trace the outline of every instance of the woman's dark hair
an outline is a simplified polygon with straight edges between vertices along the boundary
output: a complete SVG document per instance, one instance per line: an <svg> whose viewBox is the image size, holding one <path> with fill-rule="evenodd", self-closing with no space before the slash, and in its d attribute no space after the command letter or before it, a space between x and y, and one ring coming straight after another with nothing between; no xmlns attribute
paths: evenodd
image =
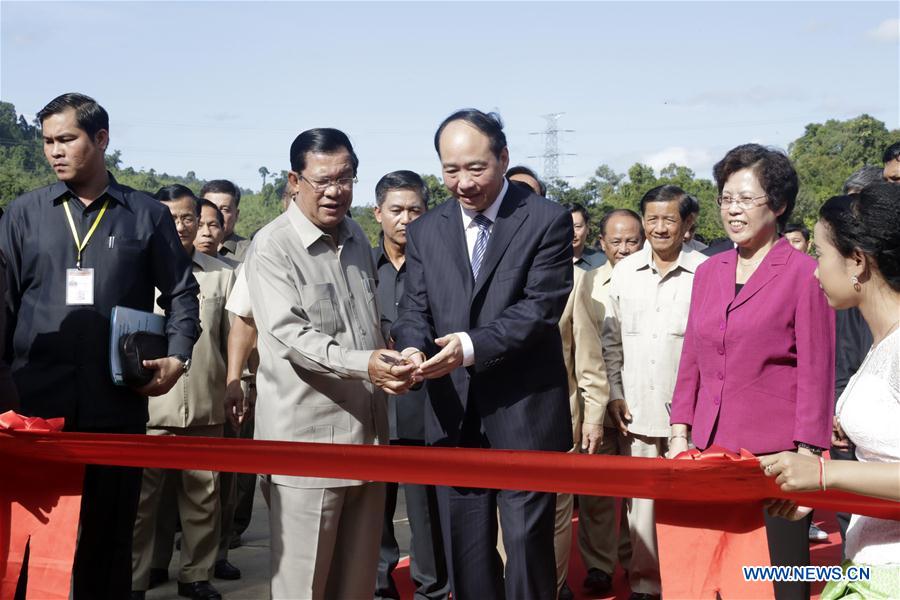
<svg viewBox="0 0 900 600"><path fill-rule="evenodd" d="M652 202L664 202L679 201L679 213L682 220L686 220L692 212L693 200L683 189L675 185L668 184L655 187L647 191L640 200L639 209L643 216L645 213L646 204Z"/></svg>
<svg viewBox="0 0 900 600"><path fill-rule="evenodd" d="M798 176L788 157L781 151L756 144L744 144L729 151L722 160L714 165L713 174L717 184L719 194L721 194L726 181L732 174L743 169L752 169L767 196L769 205L774 212L784 207L784 211L777 219L779 230L782 230L787 223L794 208L799 187Z"/></svg>
<svg viewBox="0 0 900 600"><path fill-rule="evenodd" d="M306 153L321 153L330 154L338 152L342 148L349 152L354 176L357 172L359 161L357 156L347 135L339 130L331 128L318 128L305 131L297 136L290 147L290 162L292 170L298 174L302 172L306 165Z"/></svg>
<svg viewBox="0 0 900 600"><path fill-rule="evenodd" d="M503 131L503 123L499 114L495 112L486 113L473 108L459 110L450 115L441 123L434 136L434 145L435 149L440 157L439 143L440 135L448 124L454 121L461 120L467 122L489 138L491 151L498 159L502 151L507 145L506 137Z"/></svg>
<svg viewBox="0 0 900 600"><path fill-rule="evenodd" d="M900 184L878 183L868 186L856 195L832 197L824 203L819 212L819 217L828 227L830 240L843 257L850 257L856 249L871 258L886 282L895 291L900 292Z"/></svg>
<svg viewBox="0 0 900 600"><path fill-rule="evenodd" d="M200 201L190 189L185 186L178 184L172 184L161 188L153 195L159 202L173 202L186 197L192 199L194 207L194 211L199 217L200 213Z"/></svg>

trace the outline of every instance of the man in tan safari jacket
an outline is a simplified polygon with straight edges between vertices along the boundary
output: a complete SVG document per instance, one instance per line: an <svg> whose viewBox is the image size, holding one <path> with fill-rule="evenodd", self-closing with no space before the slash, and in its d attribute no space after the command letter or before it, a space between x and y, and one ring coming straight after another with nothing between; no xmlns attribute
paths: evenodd
<svg viewBox="0 0 900 600"><path fill-rule="evenodd" d="M190 190L180 185L162 187L156 197L169 207L184 249L191 255L194 275L200 286L200 320L202 332L194 347L192 361L174 387L166 395L150 398L147 435L177 435L221 437L225 420L224 405L229 324L225 304L234 282L234 272L223 262L195 250L193 244L199 221L199 202ZM219 545L220 511L218 474L210 471L196 470L173 471L145 468L139 507L134 529L132 591L136 595L149 588L151 567L156 567L153 554L167 556L171 553L172 533L166 533L168 506L174 504L164 496L174 490L182 526L181 563L178 579L179 595L191 598L222 598L209 581Z"/></svg>

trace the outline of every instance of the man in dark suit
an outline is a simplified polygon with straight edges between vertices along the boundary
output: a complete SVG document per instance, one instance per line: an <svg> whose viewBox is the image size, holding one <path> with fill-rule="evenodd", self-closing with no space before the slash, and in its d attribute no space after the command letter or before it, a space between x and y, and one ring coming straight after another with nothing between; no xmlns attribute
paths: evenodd
<svg viewBox="0 0 900 600"><path fill-rule="evenodd" d="M453 198L411 223L407 230L406 291L392 332L396 348L418 365L417 376L428 380L429 403L426 409L425 439L430 445L567 452L572 446L571 418L558 323L572 285L572 219L565 209L509 182L503 176L510 159L499 116L469 109L452 114L434 134L444 181ZM554 599L557 591L553 545L555 494L515 491L440 487L437 494L454 598ZM507 557L505 572L496 548L498 507Z"/></svg>
<svg viewBox="0 0 900 600"><path fill-rule="evenodd" d="M402 170L386 174L377 182L374 215L382 230L378 246L372 250L378 276L377 296L385 340L390 340L390 326L397 318L399 302L404 295L406 274L405 257L407 226L426 212L429 196L428 188L420 176L412 171ZM410 529L410 574L416 588L414 597L418 600L447 600L450 590L441 537L435 487L428 485L403 484L407 515ZM391 445L424 446L424 413L427 396L426 390L420 387L405 394L388 396L388 413ZM400 599L392 574L400 559L400 551L393 527L399 484L387 482L384 521L375 586L375 600Z"/></svg>

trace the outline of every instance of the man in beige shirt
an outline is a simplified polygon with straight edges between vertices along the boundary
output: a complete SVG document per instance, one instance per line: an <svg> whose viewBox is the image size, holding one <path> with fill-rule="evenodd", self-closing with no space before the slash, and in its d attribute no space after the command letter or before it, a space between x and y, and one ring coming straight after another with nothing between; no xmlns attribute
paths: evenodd
<svg viewBox="0 0 900 600"><path fill-rule="evenodd" d="M578 541L580 553L587 572L583 587L595 595L606 595L612 588L612 578L617 560L628 570L631 552L626 512L621 510L621 518L614 498L595 496L579 496L579 514ZM605 215L599 224L601 246L607 258L607 262L591 272L591 291L592 313L598 323L598 330L602 330L602 325L607 309L609 286L615 265L626 257L640 250L644 243L644 234L640 216L629 209L617 209ZM603 421L603 432L596 453L604 455L620 455L624 453L624 436L613 426L608 414Z"/></svg>
<svg viewBox="0 0 900 600"><path fill-rule="evenodd" d="M631 456L648 457L664 456L668 445L669 421L667 408L673 393L689 309L694 271L707 257L683 245L684 235L693 222L689 197L680 187L665 184L652 189L642 197L640 207L649 246L619 262L614 269L609 288L608 308L603 327L603 351L611 387L608 412L614 424L624 436L624 453ZM626 500L632 548L629 575L633 600L658 599L661 591L655 528L653 500L635 498Z"/></svg>
<svg viewBox="0 0 900 600"><path fill-rule="evenodd" d="M150 398L147 434L152 435L180 435L222 437L225 417L223 403L227 357L226 346L230 326L224 306L234 282L234 272L220 261L195 250L193 245L199 222L199 201L188 188L178 185L161 188L156 197L169 207L184 249L191 255L194 275L200 285L200 321L202 332L194 347L192 360L184 375L166 395ZM219 539L220 506L217 473L203 470L168 471L160 469L145 468L132 548L132 598L142 598L150 583L150 573L155 544L171 544L171 537L156 535L160 504L166 504L165 492L174 488L182 527L181 564L178 580L178 594L190 598L214 600L221 597L209 581L216 555ZM165 555L170 548L160 548ZM168 478L175 480L166 486Z"/></svg>
<svg viewBox="0 0 900 600"><path fill-rule="evenodd" d="M388 444L389 436L385 397L377 385L395 394L407 391L415 368L394 351L385 349L376 297L375 268L369 242L359 225L346 216L352 200L358 160L346 135L336 129L314 129L303 132L291 144L289 182L296 192L293 204L257 234L245 260L253 314L258 330L258 362L255 439L350 444ZM371 598L374 587L384 508L384 483L311 477L272 476L268 486L273 598Z"/></svg>
<svg viewBox="0 0 900 600"><path fill-rule="evenodd" d="M573 287L559 323L565 365L568 377L574 443L572 452L594 453L598 451L603 435L603 421L609 396L609 388L602 353L599 324L603 318L603 306L598 316L591 296L594 278L599 269L591 270L575 269ZM572 534L573 494L558 494L557 498L554 543L557 568L557 584L560 597L571 593L566 584Z"/></svg>

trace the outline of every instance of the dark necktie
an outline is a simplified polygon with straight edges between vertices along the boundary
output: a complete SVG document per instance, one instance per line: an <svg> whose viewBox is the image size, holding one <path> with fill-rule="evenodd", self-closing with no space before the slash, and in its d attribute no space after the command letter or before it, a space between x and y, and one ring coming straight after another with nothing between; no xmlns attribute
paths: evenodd
<svg viewBox="0 0 900 600"><path fill-rule="evenodd" d="M473 278L477 280L480 267L483 260L490 234L490 227L492 223L490 219L479 213L473 219L478 228L478 235L472 252L471 263Z"/></svg>

